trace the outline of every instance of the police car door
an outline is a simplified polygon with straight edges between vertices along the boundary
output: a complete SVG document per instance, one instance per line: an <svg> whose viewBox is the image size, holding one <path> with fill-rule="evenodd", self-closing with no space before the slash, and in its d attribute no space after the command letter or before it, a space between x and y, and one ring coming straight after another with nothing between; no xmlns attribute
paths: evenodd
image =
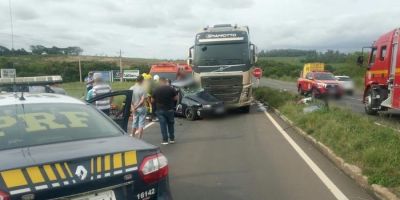
<svg viewBox="0 0 400 200"><path fill-rule="evenodd" d="M105 99L109 99L111 102L111 107L108 116L118 124L123 130L127 132L128 130L128 123L131 112L130 112L132 97L132 91L130 90L120 90L122 91L117 91L97 96L87 101L89 103L94 103L97 101Z"/></svg>

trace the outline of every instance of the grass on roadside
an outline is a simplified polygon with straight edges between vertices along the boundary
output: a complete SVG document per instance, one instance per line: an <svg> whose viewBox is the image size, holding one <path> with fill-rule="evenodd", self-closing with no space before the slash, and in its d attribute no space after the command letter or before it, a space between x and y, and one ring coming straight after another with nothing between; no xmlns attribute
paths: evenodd
<svg viewBox="0 0 400 200"><path fill-rule="evenodd" d="M335 107L331 107L330 110L321 110L307 114L303 113L304 105L299 105L295 103L299 98L295 95L285 92L268 88L260 88L255 90L254 95L257 99L267 102L269 105L278 109L299 127L319 141L331 148L336 154L346 160L346 162L359 166L363 170L363 174L367 176L370 184L379 184L393 189L399 196L400 192L400 137L399 133L389 128L376 125L371 118L357 114L345 109Z"/></svg>
<svg viewBox="0 0 400 200"><path fill-rule="evenodd" d="M62 84L62 87L66 90L67 94L76 98L80 98L86 95L86 85L85 83L75 82L69 82L71 83L66 83ZM126 90L130 88L134 83L135 82L114 82L110 84L112 85L111 86L113 90L113 91L122 90Z"/></svg>

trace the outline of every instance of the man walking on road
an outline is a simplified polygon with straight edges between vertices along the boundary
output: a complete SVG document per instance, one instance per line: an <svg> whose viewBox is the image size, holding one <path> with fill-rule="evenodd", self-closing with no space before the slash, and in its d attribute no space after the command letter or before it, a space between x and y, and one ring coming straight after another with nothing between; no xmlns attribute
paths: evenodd
<svg viewBox="0 0 400 200"><path fill-rule="evenodd" d="M170 144L175 143L174 126L174 103L178 97L176 92L173 88L168 85L168 80L164 78L160 78L159 83L159 87L156 88L153 93L153 100L156 104L157 109L156 114L159 120L160 124L161 132L163 141L162 142L163 145L168 145L168 138Z"/></svg>
<svg viewBox="0 0 400 200"><path fill-rule="evenodd" d="M132 133L131 135L141 139L142 137L146 119L147 109L145 106L145 103L147 98L147 94L142 84L143 84L144 78L142 75L139 75L136 81L136 84L129 89L132 90L132 98L131 109L133 117L132 128Z"/></svg>

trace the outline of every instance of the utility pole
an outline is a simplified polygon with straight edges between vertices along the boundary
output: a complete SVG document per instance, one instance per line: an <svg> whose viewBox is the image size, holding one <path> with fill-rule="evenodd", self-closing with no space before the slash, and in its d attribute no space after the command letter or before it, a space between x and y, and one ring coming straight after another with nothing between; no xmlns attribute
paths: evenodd
<svg viewBox="0 0 400 200"><path fill-rule="evenodd" d="M119 54L119 59L120 73L120 82L123 82L123 76L122 61L122 53L121 48Z"/></svg>
<svg viewBox="0 0 400 200"><path fill-rule="evenodd" d="M80 56L78 57L79 71L80 79L80 83L82 83L82 72L81 63Z"/></svg>

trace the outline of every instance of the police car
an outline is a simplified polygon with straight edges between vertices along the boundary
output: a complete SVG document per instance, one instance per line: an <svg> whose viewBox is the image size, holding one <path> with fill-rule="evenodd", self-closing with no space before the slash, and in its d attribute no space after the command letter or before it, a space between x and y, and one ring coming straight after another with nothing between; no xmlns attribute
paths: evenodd
<svg viewBox="0 0 400 200"><path fill-rule="evenodd" d="M132 97L130 91L118 91L101 96L96 97L92 101L113 97L114 100L121 100L120 112L114 116L108 117L90 104L93 102L83 102L74 98L57 94L4 93L0 94L0 200L22 199L26 200L59 199L83 200L156 199L171 199L168 178L168 163L166 157L160 152L159 148L128 136L126 132L130 109L130 105L123 102L130 102Z"/></svg>

